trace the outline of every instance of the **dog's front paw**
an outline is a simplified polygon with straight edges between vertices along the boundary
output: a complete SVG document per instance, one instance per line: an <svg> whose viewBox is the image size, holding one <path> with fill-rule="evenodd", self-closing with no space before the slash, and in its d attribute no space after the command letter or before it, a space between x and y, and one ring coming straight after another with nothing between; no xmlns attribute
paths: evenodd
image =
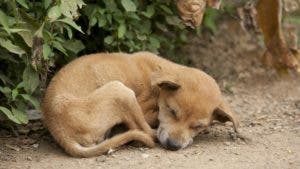
<svg viewBox="0 0 300 169"><path fill-rule="evenodd" d="M155 144L155 139L151 138L151 140L150 138L146 144L146 147L147 145L150 149L151 148L155 147L156 143Z"/></svg>
<svg viewBox="0 0 300 169"><path fill-rule="evenodd" d="M150 135L154 140L157 140L157 130L153 129L152 128Z"/></svg>

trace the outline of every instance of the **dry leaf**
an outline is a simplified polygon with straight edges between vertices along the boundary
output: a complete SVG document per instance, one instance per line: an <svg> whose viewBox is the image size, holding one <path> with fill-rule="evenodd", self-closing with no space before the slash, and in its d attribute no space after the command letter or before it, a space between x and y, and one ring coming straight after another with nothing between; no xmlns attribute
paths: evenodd
<svg viewBox="0 0 300 169"><path fill-rule="evenodd" d="M297 10L298 9L299 9L300 0L285 0L283 1L284 3L284 10L287 12L293 12Z"/></svg>
<svg viewBox="0 0 300 169"><path fill-rule="evenodd" d="M206 1L204 0L178 0L177 3L177 7L181 17L185 24L193 28L200 25L202 21L206 5Z"/></svg>

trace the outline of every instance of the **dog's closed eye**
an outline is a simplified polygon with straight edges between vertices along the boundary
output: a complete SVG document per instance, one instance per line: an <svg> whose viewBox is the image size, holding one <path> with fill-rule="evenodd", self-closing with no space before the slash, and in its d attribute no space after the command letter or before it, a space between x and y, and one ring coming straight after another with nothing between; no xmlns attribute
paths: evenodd
<svg viewBox="0 0 300 169"><path fill-rule="evenodd" d="M170 113L174 119L177 119L178 118L177 111L173 109L168 105L166 105L167 108Z"/></svg>
<svg viewBox="0 0 300 169"><path fill-rule="evenodd" d="M199 130L205 128L205 125L201 123L202 124L198 124L190 126L191 129L195 130Z"/></svg>
<svg viewBox="0 0 300 169"><path fill-rule="evenodd" d="M171 109L170 112L174 118L177 118L177 112L173 109Z"/></svg>

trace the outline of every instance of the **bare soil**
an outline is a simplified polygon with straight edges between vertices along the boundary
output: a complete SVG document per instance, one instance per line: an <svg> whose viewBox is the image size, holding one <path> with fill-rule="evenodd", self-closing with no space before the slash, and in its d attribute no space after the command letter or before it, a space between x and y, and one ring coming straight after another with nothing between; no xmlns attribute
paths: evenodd
<svg viewBox="0 0 300 169"><path fill-rule="evenodd" d="M300 168L300 77L294 74L286 75L279 75L273 70L268 70L260 64L259 58L264 50L259 46L261 42L240 29L237 23L228 21L221 23L219 33L213 36L204 36L200 38L191 38L191 42L180 51L190 58L195 67L199 67L216 78L223 92L226 99L241 119L240 133L249 139L243 140L235 137L231 124L216 124L205 134L198 136L195 140L193 145L185 149L177 151L168 151L158 146L152 149L127 145L118 150L105 155L93 158L85 158L81 159L69 157L53 140L49 134L42 128L39 121L33 122L24 128L20 127L21 134L17 137L12 135L7 129L0 128L0 169L44 169L107 168L119 169L162 168L237 168L289 168L293 169Z"/></svg>

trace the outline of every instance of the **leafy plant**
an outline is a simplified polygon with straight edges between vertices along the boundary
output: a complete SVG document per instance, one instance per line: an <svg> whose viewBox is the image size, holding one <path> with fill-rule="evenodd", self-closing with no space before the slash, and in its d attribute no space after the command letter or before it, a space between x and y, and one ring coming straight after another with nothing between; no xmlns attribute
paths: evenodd
<svg viewBox="0 0 300 169"><path fill-rule="evenodd" d="M54 65L55 61L62 55L68 56L76 54L85 47L79 40L71 39L74 30L83 32L80 27L73 20L80 14L76 11L84 5L82 0L72 1L63 0L59 1L44 0L40 2L36 2L32 3L27 0L5 0L0 2L0 47L0 90L1 94L0 111L6 115L11 120L16 123L21 124L27 123L28 119L24 112L29 108L39 109L39 98L41 94L40 89L45 86L47 73L50 67ZM68 36L65 35L67 31Z"/></svg>
<svg viewBox="0 0 300 169"><path fill-rule="evenodd" d="M54 71L79 55L95 52L106 51L122 51L131 52L143 50L148 50L158 53L161 48L165 52L171 51L179 45L186 41L186 35L187 31L177 15L174 3L170 0L163 1L155 0L149 1L127 0L122 0L118 1L114 0L55 0L43 0L39 1L23 0L1 0L0 5L0 100L0 111L9 119L18 124L26 124L28 121L25 111L29 109L39 109L39 101L42 95L48 80L48 72Z"/></svg>
<svg viewBox="0 0 300 169"><path fill-rule="evenodd" d="M18 124L24 124L29 122L25 112L29 109L40 109L39 102L44 90L51 75L62 66L78 56L95 52L112 51L117 51L132 52L146 50L157 53L161 53L176 61L185 63L187 59L179 57L175 52L177 48L187 41L187 35L188 31L182 23L177 14L175 3L170 0L151 0L147 1L129 0L44 0L38 1L26 0L1 0L0 5L0 110L8 119ZM216 28L212 20L217 17L215 13L207 14L205 21L205 25L214 32Z"/></svg>
<svg viewBox="0 0 300 169"><path fill-rule="evenodd" d="M165 51L170 50L176 46L176 43L181 43L185 41L184 36L186 35L187 31L176 13L176 10L174 2L170 0L162 1L157 0L149 1L121 0L122 1L108 0L101 1L92 1L83 8L83 16L79 22L88 22L87 29L87 37L82 39L87 39L86 44L90 42L94 43L96 41L98 46L88 45L87 50L92 51L103 50L114 51L118 50L132 52L142 50L149 50L158 53L159 49L164 48ZM90 39L94 39L91 42Z"/></svg>

